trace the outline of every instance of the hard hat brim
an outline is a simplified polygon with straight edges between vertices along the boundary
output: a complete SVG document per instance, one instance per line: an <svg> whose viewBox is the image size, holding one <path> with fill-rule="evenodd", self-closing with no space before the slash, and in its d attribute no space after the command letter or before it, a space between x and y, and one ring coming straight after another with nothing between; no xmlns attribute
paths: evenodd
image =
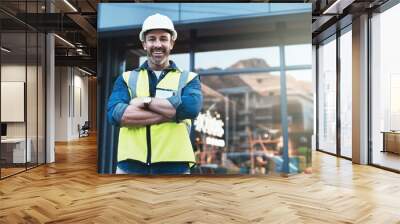
<svg viewBox="0 0 400 224"><path fill-rule="evenodd" d="M145 36L145 33L152 30L157 30L155 29L152 29L148 30L142 30L139 35L140 42L141 41L143 42L145 39L144 34ZM168 31L170 31L172 34L172 39L174 42L177 38L177 32L174 30L170 30L168 29ZM167 29L163 28L159 28L163 30L167 30Z"/></svg>

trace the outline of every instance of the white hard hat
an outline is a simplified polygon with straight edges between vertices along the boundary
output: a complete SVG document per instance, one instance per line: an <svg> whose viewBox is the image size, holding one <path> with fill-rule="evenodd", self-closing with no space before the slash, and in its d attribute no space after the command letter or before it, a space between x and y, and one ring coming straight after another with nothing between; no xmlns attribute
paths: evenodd
<svg viewBox="0 0 400 224"><path fill-rule="evenodd" d="M177 36L177 32L175 31L174 26L172 21L169 17L157 13L146 18L144 22L143 21L142 29L139 35L140 40L143 41L145 40L144 35L146 31L157 29L163 29L168 30L172 32L172 40L176 41Z"/></svg>

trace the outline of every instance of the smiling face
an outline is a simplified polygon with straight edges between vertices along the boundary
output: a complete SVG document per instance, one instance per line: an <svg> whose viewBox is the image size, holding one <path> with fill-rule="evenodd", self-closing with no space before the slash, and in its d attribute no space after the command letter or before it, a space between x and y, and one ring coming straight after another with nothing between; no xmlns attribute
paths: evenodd
<svg viewBox="0 0 400 224"><path fill-rule="evenodd" d="M173 48L174 42L171 37L171 35L168 31L157 29L159 30L152 30L148 31L145 35L145 39L142 44L145 51L146 49L149 66L154 70L161 70L167 68L169 65L169 56L170 52Z"/></svg>

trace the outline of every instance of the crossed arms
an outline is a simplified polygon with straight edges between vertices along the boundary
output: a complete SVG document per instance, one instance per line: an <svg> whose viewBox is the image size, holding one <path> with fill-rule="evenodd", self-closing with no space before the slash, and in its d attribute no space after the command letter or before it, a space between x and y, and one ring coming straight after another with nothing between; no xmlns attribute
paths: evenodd
<svg viewBox="0 0 400 224"><path fill-rule="evenodd" d="M148 108L146 109L142 99L140 98L135 98L130 101L130 103L124 112L121 119L121 126L142 126L156 124L164 122L169 121L175 116L176 110L171 104L168 100L159 98L153 98Z"/></svg>
<svg viewBox="0 0 400 224"><path fill-rule="evenodd" d="M127 86L121 75L119 76L114 84L113 90L109 98L107 105L107 116L110 123L114 125L123 126L141 126L160 123L168 121L179 122L185 119L192 119L196 118L201 109L203 100L199 77L191 81L184 87L180 96L173 96L167 99L157 98L153 98L148 109L144 109L144 104L142 98L134 98L132 101Z"/></svg>

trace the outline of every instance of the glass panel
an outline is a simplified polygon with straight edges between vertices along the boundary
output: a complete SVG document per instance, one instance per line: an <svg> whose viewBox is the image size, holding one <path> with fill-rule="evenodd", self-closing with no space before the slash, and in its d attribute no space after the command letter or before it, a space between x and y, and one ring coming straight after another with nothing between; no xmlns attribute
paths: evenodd
<svg viewBox="0 0 400 224"><path fill-rule="evenodd" d="M400 170L400 113L399 108L400 82L400 64L398 61L398 52L400 52L400 42L399 44L400 33L393 27L397 27L400 20L400 6L399 4L382 13L377 15L372 18L372 53L372 78L371 82L372 88L372 136L373 146L372 163L393 169Z"/></svg>
<svg viewBox="0 0 400 224"><path fill-rule="evenodd" d="M103 29L114 28L126 27L126 28L134 26L141 27L142 22L149 16L153 14L155 9L163 10L163 14L167 16L174 21L178 20L178 15L179 7L177 3L150 4L140 3L134 4L118 3L106 4L108 3L99 4L98 11L99 15L98 26L99 30Z"/></svg>
<svg viewBox="0 0 400 224"><path fill-rule="evenodd" d="M318 103L319 101L318 110L319 117L318 128L318 143L319 149L325 151L336 154L336 39L324 45L320 45L318 55L319 59L318 78Z"/></svg>
<svg viewBox="0 0 400 224"><path fill-rule="evenodd" d="M250 48L244 49L226 50L195 53L195 71L209 70L207 69L214 70L237 69L256 68L266 68L275 67L279 66L279 47L265 47L261 48Z"/></svg>
<svg viewBox="0 0 400 224"><path fill-rule="evenodd" d="M195 129L195 154L198 165L193 172L206 173L267 174L271 172L282 172L282 147L280 109L280 74L265 73L249 74L242 73L237 75L227 75L223 76L217 75L202 77L202 88L204 97L203 110L194 123Z"/></svg>
<svg viewBox="0 0 400 224"><path fill-rule="evenodd" d="M30 151L29 157L27 161L27 167L30 168L36 166L38 158L37 147L37 92L38 55L38 36L35 30L27 29L27 63L26 98L26 114L27 122L26 120L27 130L27 151ZM27 18L31 24L37 23L37 17L32 17L32 14L39 12L38 2L34 1L35 2L27 2L27 6L25 11L27 12Z"/></svg>
<svg viewBox="0 0 400 224"><path fill-rule="evenodd" d="M27 80L26 84L27 88L26 100L27 106L26 108L27 112L27 137L28 149L30 149L30 154L28 153L29 158L27 164L28 168L32 167L37 165L38 156L37 149L37 129L38 125L37 114L37 97L38 99L37 92L38 91L37 84L37 79L38 69L37 65L38 61L38 48L37 50L38 42L38 37L36 32L28 32L27 35L28 40L27 53L28 51L27 60L28 58L27 67Z"/></svg>
<svg viewBox="0 0 400 224"><path fill-rule="evenodd" d="M114 28L126 28L139 27L146 18L154 13L155 10L169 17L175 22L198 22L210 20L221 20L234 17L235 18L239 18L243 16L248 17L275 15L279 12L285 13L292 12L302 12L306 9L307 13L311 8L311 4L282 4L276 3L272 4L266 3L258 3L254 4L242 3L231 4L221 3L210 3L206 4L202 3L155 3L151 4L141 3L134 4L114 3L111 4L103 3L99 5L99 19L98 26L99 30Z"/></svg>
<svg viewBox="0 0 400 224"><path fill-rule="evenodd" d="M340 36L340 70L341 68L340 77L340 109L341 131L341 155L346 156L344 157L352 158L352 32L350 31Z"/></svg>
<svg viewBox="0 0 400 224"><path fill-rule="evenodd" d="M272 4L266 3L258 3L254 4L242 3L231 4L221 3L208 4L200 3L189 4L181 3L181 21L190 20L195 20L224 19L232 17L236 18L240 18L242 16L250 16L254 17L263 15L263 16L271 14L278 12L287 12L298 11L302 9L310 10L311 8L309 4L284 4L276 3Z"/></svg>
<svg viewBox="0 0 400 224"><path fill-rule="evenodd" d="M285 46L285 60L286 66L303 65L310 65L311 63L312 52L311 49L311 44L304 44L302 45L293 45Z"/></svg>
<svg viewBox="0 0 400 224"><path fill-rule="evenodd" d="M45 50L45 35L40 33L38 37L39 38L38 43L38 56L39 60L38 67L38 106L37 104L38 110L38 163L41 164L45 163L45 55L46 57Z"/></svg>
<svg viewBox="0 0 400 224"><path fill-rule="evenodd" d="M295 3L286 4L282 3L273 3L275 4L270 4L271 6L270 8L271 12L280 12L285 11L287 12L292 11L303 10L307 10L311 9L311 4Z"/></svg>
<svg viewBox="0 0 400 224"><path fill-rule="evenodd" d="M31 156L31 151L26 152L26 133L25 110L26 72L26 34L21 32L22 33L1 33L1 42L2 48L8 50L1 50L1 107L2 134L1 147L1 173L3 177L25 170L26 160L30 161Z"/></svg>
<svg viewBox="0 0 400 224"><path fill-rule="evenodd" d="M0 165L1 169L1 177L7 176L34 166L38 163L44 163L44 125L45 121L44 104L45 93L44 77L45 51L44 53L45 37L43 34L39 34L34 30L22 23L15 20L0 12L1 32L2 57L1 60L1 82L2 104L1 102L2 137ZM11 12L22 21L30 17L32 13L42 13L45 9L45 0L39 1L1 1L0 6ZM41 134L40 142L38 136L38 130ZM41 147L40 153L37 151ZM38 22L30 20L33 23Z"/></svg>
<svg viewBox="0 0 400 224"><path fill-rule="evenodd" d="M294 70L286 72L287 92L287 103L288 117L289 145L290 168L299 172L311 172L311 140L313 132L313 113L314 107L313 100L313 88L314 88L311 69L306 70ZM307 62L311 64L311 60ZM307 50L311 52L311 49Z"/></svg>

